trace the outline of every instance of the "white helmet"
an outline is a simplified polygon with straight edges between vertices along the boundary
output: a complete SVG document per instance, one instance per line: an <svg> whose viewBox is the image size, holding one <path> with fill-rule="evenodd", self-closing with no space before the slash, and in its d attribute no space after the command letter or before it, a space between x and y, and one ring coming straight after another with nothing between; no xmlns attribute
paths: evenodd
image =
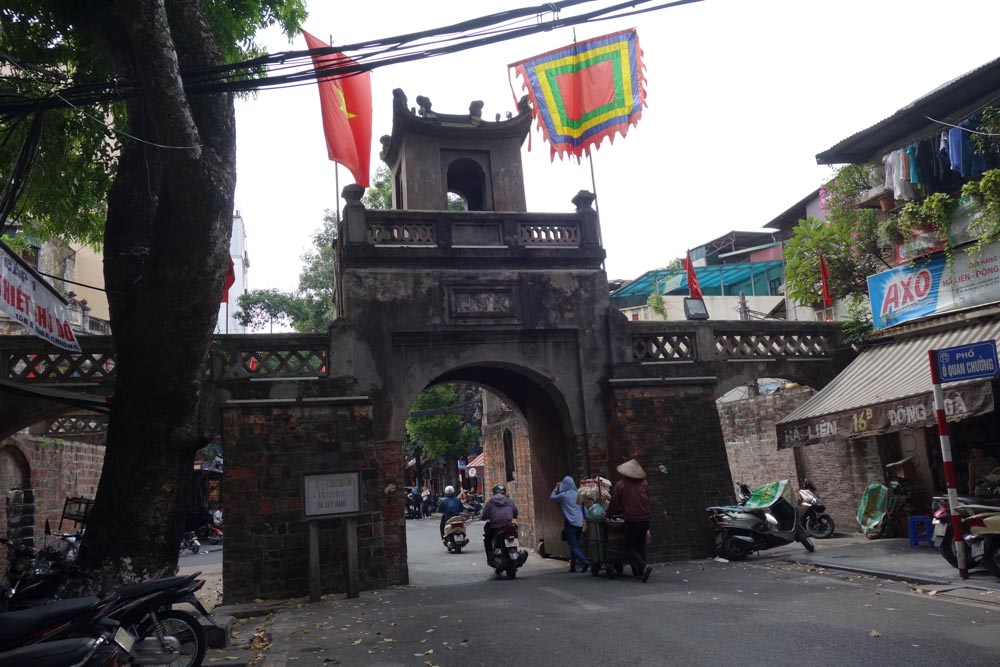
<svg viewBox="0 0 1000 667"><path fill-rule="evenodd" d="M449 485L445 487L444 491L445 495L454 495L455 491L454 487L450 485Z"/></svg>

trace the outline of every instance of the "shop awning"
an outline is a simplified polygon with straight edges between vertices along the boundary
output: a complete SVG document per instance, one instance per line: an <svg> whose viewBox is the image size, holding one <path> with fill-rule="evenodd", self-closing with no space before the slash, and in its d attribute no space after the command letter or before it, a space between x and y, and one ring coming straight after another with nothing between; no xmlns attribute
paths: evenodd
<svg viewBox="0 0 1000 667"><path fill-rule="evenodd" d="M73 391L62 390L44 386L6 380L0 380L0 391L32 398L40 398L75 407L102 413L109 414L111 407L108 398L104 396Z"/></svg>
<svg viewBox="0 0 1000 667"><path fill-rule="evenodd" d="M473 477L482 476L485 459L484 453L482 453L467 463L466 469L468 476ZM473 469L476 472L472 472Z"/></svg>
<svg viewBox="0 0 1000 667"><path fill-rule="evenodd" d="M1000 319L989 319L952 329L889 342L866 349L830 383L776 424L778 449L838 440L842 441L882 433L933 426L935 422L927 351L1000 338ZM943 389L948 419L954 421L994 411L994 400L990 380L944 384Z"/></svg>

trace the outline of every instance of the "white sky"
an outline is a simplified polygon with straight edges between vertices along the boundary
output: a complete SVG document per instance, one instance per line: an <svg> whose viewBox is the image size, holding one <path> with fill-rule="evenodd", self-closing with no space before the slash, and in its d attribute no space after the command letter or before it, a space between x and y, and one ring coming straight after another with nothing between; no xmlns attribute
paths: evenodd
<svg viewBox="0 0 1000 667"><path fill-rule="evenodd" d="M701 3L575 28L581 40L636 26L646 65L647 105L639 124L612 145L605 141L593 157L609 278L633 278L733 229L756 230L830 178L831 168L817 166L814 155L881 120L945 82L997 57L996 25L1000 25L1000 2L993 0L873 0L705 0ZM255 99L237 102L238 170L236 205L246 224L250 289L295 289L301 267L300 255L308 248L326 209L335 210L334 164L327 159L317 92L312 85L259 92ZM379 165L379 137L391 132L392 89L402 87L414 107L417 94L431 98L435 112L465 114L472 99L484 100L484 120L514 110L506 64L572 43L572 29L567 28L456 54L372 71L374 121L371 172ZM530 6L533 0L459 1L366 0L360 3L310 0L304 28L316 36L343 44L441 26L507 8ZM574 193L592 187L588 163L550 161L549 145L532 129L532 150L522 149L529 212L571 212ZM271 52L307 48L301 35L290 46L277 29L261 35L261 41ZM340 187L352 182L350 173L340 168ZM517 97L524 93L515 79Z"/></svg>

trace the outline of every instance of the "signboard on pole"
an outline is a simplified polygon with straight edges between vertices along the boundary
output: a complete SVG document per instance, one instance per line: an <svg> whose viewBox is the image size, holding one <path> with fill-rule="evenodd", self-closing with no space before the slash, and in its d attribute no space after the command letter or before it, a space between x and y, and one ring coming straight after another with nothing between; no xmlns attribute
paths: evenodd
<svg viewBox="0 0 1000 667"><path fill-rule="evenodd" d="M361 505L360 500L360 472L346 472L343 473L304 474L304 510L306 518L352 515L359 513Z"/></svg>
<svg viewBox="0 0 1000 667"><path fill-rule="evenodd" d="M993 377L998 374L998 364L996 343L995 339L971 344L940 349L936 351L936 361L940 382L955 382L959 381Z"/></svg>

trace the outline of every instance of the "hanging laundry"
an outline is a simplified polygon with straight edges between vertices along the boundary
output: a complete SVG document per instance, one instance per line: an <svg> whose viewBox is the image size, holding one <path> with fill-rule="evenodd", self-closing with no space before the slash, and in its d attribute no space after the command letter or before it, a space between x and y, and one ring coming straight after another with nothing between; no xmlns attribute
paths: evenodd
<svg viewBox="0 0 1000 667"><path fill-rule="evenodd" d="M905 150L909 167L908 177L911 184L917 184L921 183L918 172L917 151L917 144L912 144L905 149Z"/></svg>

